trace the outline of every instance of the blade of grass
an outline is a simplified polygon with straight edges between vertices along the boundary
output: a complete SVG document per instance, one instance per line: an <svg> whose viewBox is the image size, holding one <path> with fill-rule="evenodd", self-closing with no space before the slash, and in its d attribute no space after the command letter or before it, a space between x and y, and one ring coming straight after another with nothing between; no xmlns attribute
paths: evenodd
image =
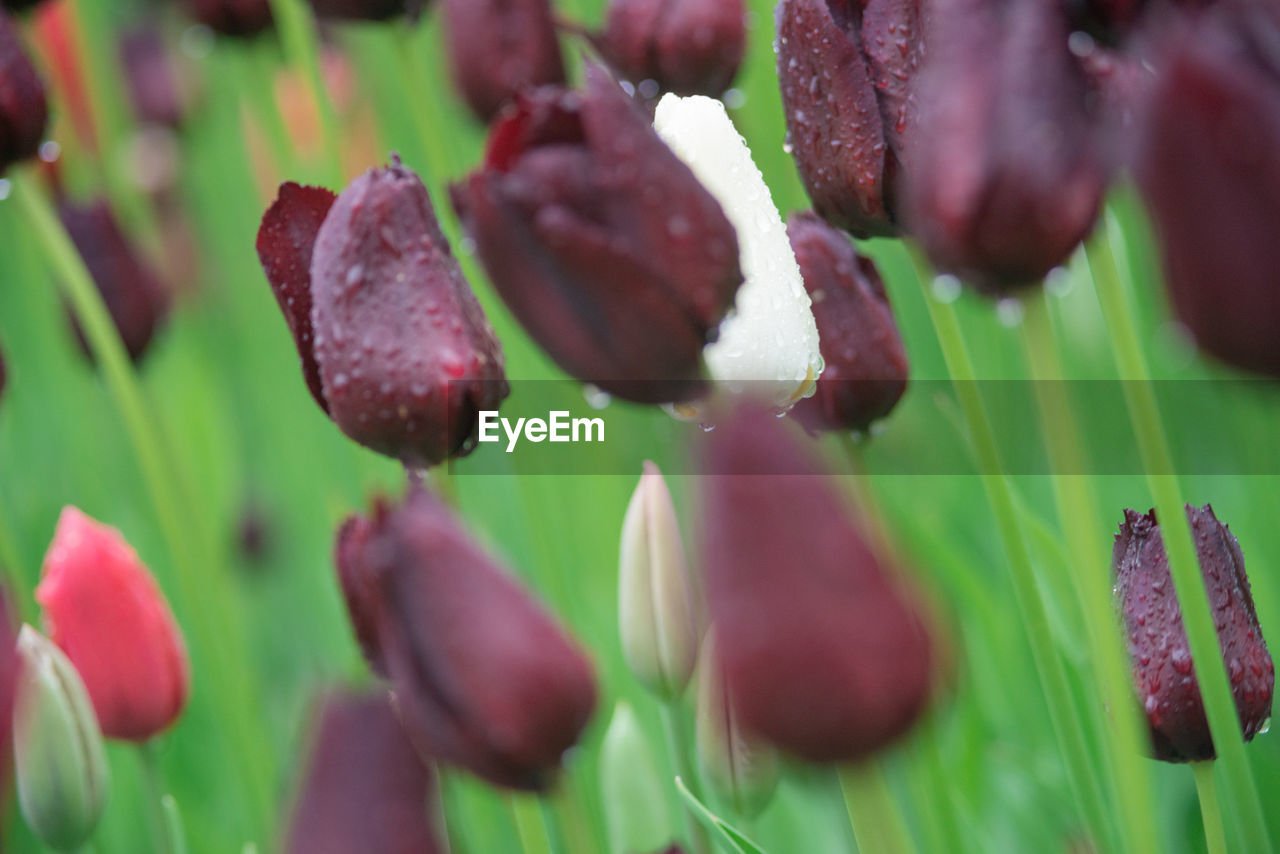
<svg viewBox="0 0 1280 854"><path fill-rule="evenodd" d="M916 848L896 801L889 789L879 765L873 761L841 769L839 779L850 821L860 851L864 854L914 854Z"/></svg>
<svg viewBox="0 0 1280 854"><path fill-rule="evenodd" d="M1192 763L1192 765L1204 827L1208 854L1226 854L1227 849L1222 818L1217 796L1214 776L1213 761Z"/></svg>

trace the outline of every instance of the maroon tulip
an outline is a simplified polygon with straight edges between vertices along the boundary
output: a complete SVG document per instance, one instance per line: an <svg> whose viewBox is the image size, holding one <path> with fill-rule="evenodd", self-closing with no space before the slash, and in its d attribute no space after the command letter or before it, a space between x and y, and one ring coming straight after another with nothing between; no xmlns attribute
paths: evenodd
<svg viewBox="0 0 1280 854"><path fill-rule="evenodd" d="M0 175L12 164L35 155L44 134L48 118L47 102L43 84L25 51L17 28L5 14L0 11Z"/></svg>
<svg viewBox="0 0 1280 854"><path fill-rule="evenodd" d="M930 59L920 84L920 124L913 140L904 198L911 228L936 266L961 276L984 292L1000 294L1038 281L1068 257L1094 224L1107 177L1089 104L1087 77L1068 47L1069 28L1058 4L1009 0L937 0L930 30Z"/></svg>
<svg viewBox="0 0 1280 854"><path fill-rule="evenodd" d="M390 167L370 170L355 180L335 201L329 191L286 184L264 217L257 241L258 254L297 344L308 385L319 403L348 437L372 449L414 465L433 465L473 448L479 410L495 410L508 393L500 347L438 224L426 189L416 175L396 160Z"/></svg>
<svg viewBox="0 0 1280 854"><path fill-rule="evenodd" d="M924 613L889 560L877 552L851 519L839 493L797 444L786 425L764 407L743 406L710 434L705 450L704 560L709 610L717 636L716 649L729 699L743 726L779 748L808 761L851 762L872 754L909 730L929 700L937 656Z"/></svg>
<svg viewBox="0 0 1280 854"><path fill-rule="evenodd" d="M420 749L441 760L459 765L499 786L541 790L550 784L563 754L577 742L595 707L596 692L592 668L580 649L524 589L479 548L444 504L418 486L397 509L379 505L371 519L350 519L340 530L336 550L338 572L357 634L376 670L389 676L402 721Z"/></svg>
<svg viewBox="0 0 1280 854"><path fill-rule="evenodd" d="M859 255L848 237L809 212L791 216L787 229L812 305L819 332L820 349L825 365L813 396L800 401L791 412L810 430L866 430L872 422L889 414L905 391L909 374L907 358L883 282L872 260Z"/></svg>
<svg viewBox="0 0 1280 854"><path fill-rule="evenodd" d="M781 0L776 9L778 71L790 145L808 194L818 215L860 237L897 234L900 226L898 198L904 167L907 140L916 134L915 80L923 56L921 0Z"/></svg>
<svg viewBox="0 0 1280 854"><path fill-rule="evenodd" d="M627 399L648 403L688 400L702 391L701 350L714 336L743 279L734 229L713 197L658 137L646 115L603 70L592 67L584 93L548 88L518 98L515 111L493 127L485 166L452 189L452 197L496 289L520 322L567 373Z"/></svg>
<svg viewBox="0 0 1280 854"><path fill-rule="evenodd" d="M1175 313L1204 351L1234 366L1280 378L1280 291L1276 279L1280 253L1275 237L1280 226L1280 46L1280 12L1265 3L1225 5L1170 38L1151 98L1136 155L1135 170L1161 245L1165 277Z"/></svg>
<svg viewBox="0 0 1280 854"><path fill-rule="evenodd" d="M177 127L181 122L184 110L179 79L160 30L153 25L143 25L120 34L118 53L127 86L127 92L135 116L142 122Z"/></svg>
<svg viewBox="0 0 1280 854"><path fill-rule="evenodd" d="M187 11L194 19L220 34L235 37L246 37L255 35L270 27L272 23L270 0L186 0Z"/></svg>
<svg viewBox="0 0 1280 854"><path fill-rule="evenodd" d="M319 705L315 730L285 848L286 854L350 854L363 851L379 854L433 854L447 850L431 822L436 793L435 778L408 738L385 695L363 696L338 692L324 698Z"/></svg>
<svg viewBox="0 0 1280 854"><path fill-rule="evenodd" d="M746 47L745 11L742 0L611 0L604 32L597 39L602 53L623 76L635 82L654 80L661 91L685 95L701 94L716 97L729 88L743 59Z"/></svg>
<svg viewBox="0 0 1280 854"><path fill-rule="evenodd" d="M555 27L550 0L444 0L443 11L451 73L455 85L477 117L487 125L520 91L537 86L565 83L565 71Z"/></svg>
<svg viewBox="0 0 1280 854"><path fill-rule="evenodd" d="M126 237L108 203L103 199L87 205L65 203L60 206L60 215L68 233L79 252L98 289L130 358L136 361L142 357L168 311L169 296L157 273ZM84 353L91 356L87 341L74 317L72 322Z"/></svg>
<svg viewBox="0 0 1280 854"><path fill-rule="evenodd" d="M387 20L400 15L407 15L416 18L431 0L309 0L317 17L324 19L345 20L365 20L376 21Z"/></svg>
<svg viewBox="0 0 1280 854"><path fill-rule="evenodd" d="M1160 531L1153 510L1144 516L1127 509L1113 550L1113 569L1134 671L1135 687L1143 703L1150 729L1155 758L1170 762L1213 760L1215 752ZM1251 740L1270 716L1276 673L1259 626L1240 547L1228 528L1217 520L1210 506L1197 508L1187 505L1187 513L1195 539L1200 567L1214 614L1221 651L1229 673L1231 688L1246 742Z"/></svg>

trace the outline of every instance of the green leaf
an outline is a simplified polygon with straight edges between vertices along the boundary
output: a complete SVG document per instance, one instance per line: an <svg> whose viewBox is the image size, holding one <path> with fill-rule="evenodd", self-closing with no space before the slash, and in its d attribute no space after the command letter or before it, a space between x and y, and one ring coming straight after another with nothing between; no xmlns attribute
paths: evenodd
<svg viewBox="0 0 1280 854"><path fill-rule="evenodd" d="M677 776L675 780L676 787L695 817L709 829L718 834L721 842L726 849L737 854L768 854L764 850L735 828L714 814L690 792L681 778Z"/></svg>

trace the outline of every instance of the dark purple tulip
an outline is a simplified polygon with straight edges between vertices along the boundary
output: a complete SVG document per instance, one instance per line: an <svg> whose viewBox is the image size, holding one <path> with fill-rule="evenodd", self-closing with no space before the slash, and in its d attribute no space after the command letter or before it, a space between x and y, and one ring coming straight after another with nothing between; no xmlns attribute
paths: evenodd
<svg viewBox="0 0 1280 854"><path fill-rule="evenodd" d="M454 84L477 117L487 125L519 92L538 86L565 83L565 71L555 26L550 0L444 0L443 11L449 61Z"/></svg>
<svg viewBox="0 0 1280 854"><path fill-rule="evenodd" d="M916 112L914 87L923 56L921 0L781 0L776 9L778 70L789 140L799 172L818 215L860 237L897 234L900 228L899 187L903 175L907 140L915 134Z"/></svg>
<svg viewBox="0 0 1280 854"><path fill-rule="evenodd" d="M167 313L169 305L169 293L150 264L126 237L108 203L101 199L87 205L65 203L60 206L60 216L98 289L130 358L136 361L142 357ZM90 352L79 326L73 322L86 356Z"/></svg>
<svg viewBox="0 0 1280 854"><path fill-rule="evenodd" d="M791 412L810 430L864 430L891 411L905 392L909 373L907 358L882 279L871 259L859 255L848 237L810 212L791 215L788 224L788 234L812 303L825 368L817 381L815 395L800 401Z"/></svg>
<svg viewBox="0 0 1280 854"><path fill-rule="evenodd" d="M12 164L35 155L43 138L48 118L47 102L43 84L25 51L17 28L5 14L0 11L0 175Z"/></svg>
<svg viewBox="0 0 1280 854"><path fill-rule="evenodd" d="M602 53L621 75L635 82L654 80L661 91L685 95L701 94L717 97L730 87L746 51L745 9L742 0L611 0L605 27L598 40Z"/></svg>
<svg viewBox="0 0 1280 854"><path fill-rule="evenodd" d="M418 176L397 161L392 166L370 170L356 179L334 202L327 191L287 184L264 218L258 239L258 253L299 348L309 388L337 425L359 444L414 465L435 465L450 457L468 454L474 442L480 410L495 410L508 393L501 349L436 220L429 195Z"/></svg>
<svg viewBox="0 0 1280 854"><path fill-rule="evenodd" d="M183 118L184 107L177 73L160 30L153 25L144 25L127 30L119 37L118 52L127 87L127 92L135 116L142 122L177 127Z"/></svg>
<svg viewBox="0 0 1280 854"><path fill-rule="evenodd" d="M387 20L403 14L416 18L431 0L309 0L317 17L324 19L347 20L367 20L376 21Z"/></svg>
<svg viewBox="0 0 1280 854"><path fill-rule="evenodd" d="M440 833L432 826L436 789L434 775L415 750L385 695L335 693L322 699L316 716L315 729L287 839L285 854L435 854L446 850Z"/></svg>
<svg viewBox="0 0 1280 854"><path fill-rule="evenodd" d="M485 166L451 189L454 203L500 296L529 332L565 372L629 400L648 403L688 400L702 391L701 350L714 336L742 281L736 233L718 204L687 167L657 136L648 117L604 71L592 67L584 93L545 88L519 98L514 111L493 127Z"/></svg>
<svg viewBox="0 0 1280 854"><path fill-rule="evenodd" d="M192 18L220 34L235 37L245 37L255 35L269 28L272 23L270 0L185 0L187 9Z"/></svg>
<svg viewBox="0 0 1280 854"><path fill-rule="evenodd" d="M856 761L881 749L911 728L930 698L938 653L932 641L925 614L890 561L877 552L855 524L839 491L797 444L795 435L769 409L745 406L717 426L705 445L704 554L709 612L716 632L716 650L731 704L743 726L788 753L815 763Z"/></svg>
<svg viewBox="0 0 1280 854"><path fill-rule="evenodd" d="M1280 378L1280 245L1275 238L1280 231L1280 12L1265 3L1224 5L1169 40L1151 96L1134 168L1161 244L1165 277L1175 313L1204 351L1234 366Z"/></svg>
<svg viewBox="0 0 1280 854"><path fill-rule="evenodd" d="M577 742L594 709L597 693L589 660L546 611L475 543L452 513L424 488L414 487L401 507L378 506L372 518L347 520L339 533L335 554L339 576L357 634L375 669L390 678L399 714L414 742L426 753L465 768L498 786L537 790L550 786L564 753Z"/></svg>
<svg viewBox="0 0 1280 854"><path fill-rule="evenodd" d="M929 62L920 82L920 124L912 139L904 201L911 229L935 265L958 275L986 293L999 294L1040 281L1054 267L1064 262L1094 224L1107 177L1089 104L1087 76L1068 48L1069 27L1059 4L1010 0L937 0L931 20Z"/></svg>
<svg viewBox="0 0 1280 854"><path fill-rule="evenodd" d="M1135 687L1142 701L1149 724L1155 758L1170 762L1213 760L1215 752L1160 531L1153 511L1145 515L1127 509L1113 550L1113 569L1133 666ZM1230 684L1246 742L1251 740L1271 714L1275 670L1258 622L1240 546L1227 527L1218 521L1209 505L1198 508L1186 506Z"/></svg>

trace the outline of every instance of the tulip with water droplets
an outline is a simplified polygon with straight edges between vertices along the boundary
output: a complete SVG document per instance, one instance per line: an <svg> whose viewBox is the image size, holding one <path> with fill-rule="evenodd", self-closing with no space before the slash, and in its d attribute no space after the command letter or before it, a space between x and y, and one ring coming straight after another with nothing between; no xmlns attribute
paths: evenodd
<svg viewBox="0 0 1280 854"><path fill-rule="evenodd" d="M746 16L742 0L611 0L604 30L597 39L602 53L623 76L635 83L653 79L660 91L684 95L720 96L730 86L742 61L746 47Z"/></svg>
<svg viewBox="0 0 1280 854"><path fill-rule="evenodd" d="M48 111L44 86L22 44L17 26L4 13L0 11L0 176L9 166L35 155L46 130Z"/></svg>

